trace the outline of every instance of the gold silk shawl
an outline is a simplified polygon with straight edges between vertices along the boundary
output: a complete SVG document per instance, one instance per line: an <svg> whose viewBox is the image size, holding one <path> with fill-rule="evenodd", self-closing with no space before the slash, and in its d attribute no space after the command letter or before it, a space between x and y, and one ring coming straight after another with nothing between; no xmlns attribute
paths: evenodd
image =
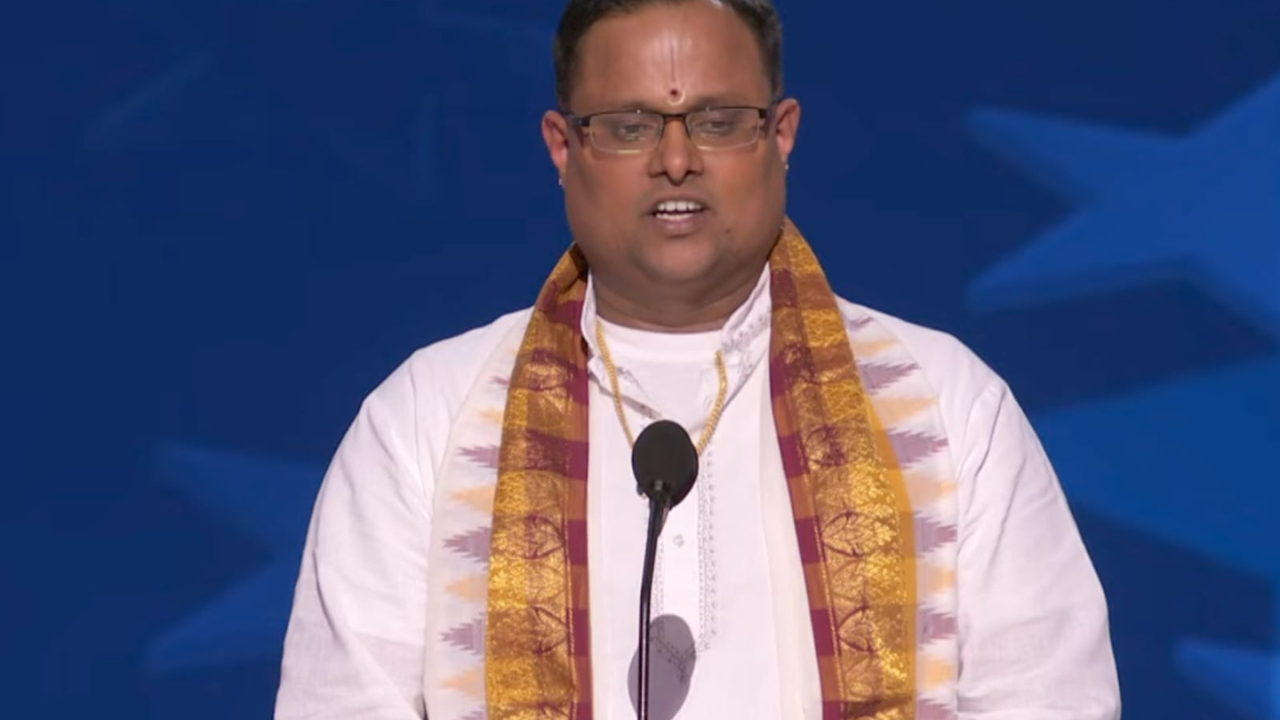
<svg viewBox="0 0 1280 720"><path fill-rule="evenodd" d="M790 220L770 256L772 315L769 371L773 410L804 571L818 662L824 720L860 718L903 720L915 716L916 576L912 510L891 445L863 390L841 312L816 256ZM510 381L502 429L492 521L485 643L485 694L489 720L591 719L592 703L587 547L588 397L587 347L579 331L588 269L581 252L571 246L544 284L525 332Z"/></svg>

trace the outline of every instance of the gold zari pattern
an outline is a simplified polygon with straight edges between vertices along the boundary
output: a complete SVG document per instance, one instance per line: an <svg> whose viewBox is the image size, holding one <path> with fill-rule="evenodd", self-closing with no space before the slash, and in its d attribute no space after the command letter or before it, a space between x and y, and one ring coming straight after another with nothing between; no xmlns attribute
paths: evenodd
<svg viewBox="0 0 1280 720"><path fill-rule="evenodd" d="M860 380L843 317L815 256L789 220L771 255L772 330L769 369L774 411L809 598L826 720L861 718L908 720L915 715L916 574L912 516L903 477L884 429L872 410ZM587 395L586 351L579 329L586 278L586 263L575 246L562 258L541 292L516 361L505 412L494 506L488 592L485 669L488 716L491 720L562 718L589 720L592 714L586 537Z"/></svg>

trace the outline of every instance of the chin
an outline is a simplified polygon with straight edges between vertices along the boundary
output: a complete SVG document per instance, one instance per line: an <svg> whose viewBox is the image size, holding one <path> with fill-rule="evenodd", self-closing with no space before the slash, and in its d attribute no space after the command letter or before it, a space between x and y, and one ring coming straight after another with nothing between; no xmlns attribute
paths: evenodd
<svg viewBox="0 0 1280 720"><path fill-rule="evenodd" d="M667 251L649 254L642 264L645 274L660 283L670 285L680 285L696 283L709 277L717 266L719 259L716 255L706 252L691 252L682 248L675 251Z"/></svg>

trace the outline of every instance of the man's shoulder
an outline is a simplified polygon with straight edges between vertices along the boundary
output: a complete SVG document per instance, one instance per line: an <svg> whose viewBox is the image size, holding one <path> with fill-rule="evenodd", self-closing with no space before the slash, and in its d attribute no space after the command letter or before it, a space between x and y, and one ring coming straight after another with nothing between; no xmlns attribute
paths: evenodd
<svg viewBox="0 0 1280 720"><path fill-rule="evenodd" d="M462 392L470 388L491 357L509 338L512 333L520 331L528 322L532 308L524 308L506 313L483 324L423 345L413 352L405 362L406 369L419 377L432 379L430 384L437 389L455 388Z"/></svg>
<svg viewBox="0 0 1280 720"><path fill-rule="evenodd" d="M503 314L484 323L455 334L425 344L413 352L409 359L410 363L430 367L435 370L478 371L477 364L482 363L498 348L514 329L526 325L533 308L524 308Z"/></svg>
<svg viewBox="0 0 1280 720"><path fill-rule="evenodd" d="M1004 381L968 344L949 332L914 322L878 309L839 298L838 303L847 320L854 326L873 324L880 335L884 335L899 344L914 364L918 365L938 398L944 405L954 404L960 407L986 393L1003 389Z"/></svg>
<svg viewBox="0 0 1280 720"><path fill-rule="evenodd" d="M531 307L504 314L483 324L420 346L406 357L371 393L369 399L377 404L410 405L421 418L433 424L449 424L489 361L513 333L521 331L530 316Z"/></svg>
<svg viewBox="0 0 1280 720"><path fill-rule="evenodd" d="M855 344L860 344L858 334L865 333L865 343L873 348L882 347L882 343L897 345L897 351L890 350L883 360L874 353L865 360L864 376L874 381L882 380L890 394L929 395L936 403L941 432L945 434L953 463L958 467L965 462L965 458L989 436L989 429L975 424L975 417L988 417L1012 395L1003 379L968 345L951 333L910 321L886 312L840 299L839 304L851 326L861 328L854 336ZM903 366L920 368L915 381L904 383L896 378L902 377ZM884 373L877 373L872 366L889 364Z"/></svg>

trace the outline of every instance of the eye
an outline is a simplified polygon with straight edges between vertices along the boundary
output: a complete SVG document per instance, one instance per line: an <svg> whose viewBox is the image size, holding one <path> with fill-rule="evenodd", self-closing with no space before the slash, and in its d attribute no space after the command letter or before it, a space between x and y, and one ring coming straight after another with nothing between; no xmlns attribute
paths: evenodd
<svg viewBox="0 0 1280 720"><path fill-rule="evenodd" d="M633 138L641 136L648 128L644 125L636 123L624 125L618 126L614 134L621 138Z"/></svg>
<svg viewBox="0 0 1280 720"><path fill-rule="evenodd" d="M599 117L597 121L608 137L614 142L627 143L647 140L653 137L657 130L658 123L652 119L641 115L627 113Z"/></svg>
<svg viewBox="0 0 1280 720"><path fill-rule="evenodd" d="M736 126L735 122L728 120L710 120L700 124L699 127L703 132L708 132L714 134L723 134L732 131Z"/></svg>
<svg viewBox="0 0 1280 720"><path fill-rule="evenodd" d="M698 117L694 123L694 130L700 134L711 136L723 136L732 134L746 127L745 117L743 113L735 111L714 111Z"/></svg>

